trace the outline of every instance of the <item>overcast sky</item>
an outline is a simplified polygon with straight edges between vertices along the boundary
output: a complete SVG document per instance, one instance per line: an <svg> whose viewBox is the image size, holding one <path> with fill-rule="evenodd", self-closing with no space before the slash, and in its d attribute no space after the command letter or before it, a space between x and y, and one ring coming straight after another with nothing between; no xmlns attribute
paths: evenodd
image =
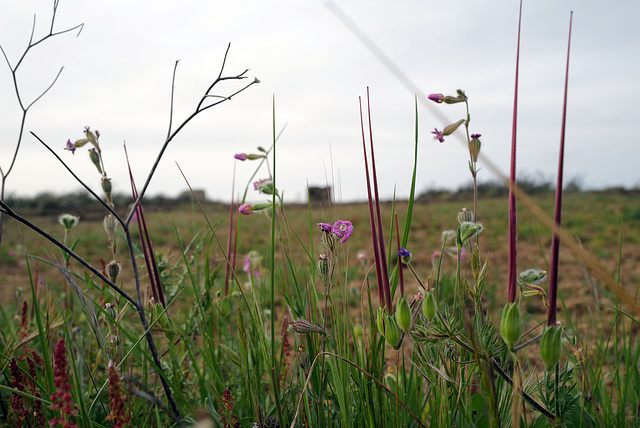
<svg viewBox="0 0 640 428"><path fill-rule="evenodd" d="M482 133L483 154L506 172L509 164L518 10L518 1L336 0L333 8L323 0L223 1L123 1L95 2L60 0L55 27L56 32L84 22L80 36L70 33L56 37L33 49L19 70L19 87L27 102L48 86L62 65L64 70L54 88L31 109L26 126L51 145L90 186L99 189L99 178L84 148L73 154L61 151L67 139L81 139L84 125L99 130L106 167L116 191L128 192L129 186L122 145L126 141L136 179L140 188L167 133L171 80L175 60L179 60L175 92L174 125L189 115L218 73L227 44L232 43L224 75L235 75L249 68L247 76L261 80L230 101L208 110L189 124L168 148L149 190L151 194L177 195L187 187L175 164L179 163L193 187L205 189L210 199L230 199L233 167L237 163L237 189L244 188L257 163L233 161L233 154L271 145L274 98L276 130L286 127L277 145L277 184L287 200L303 200L306 181L313 185L335 183L337 200L365 200L358 99L370 86L374 137L382 197L408 196L413 155L416 94L418 98L419 143L418 192L431 187L454 188L469 181L466 149L456 138L438 144L429 132L447 124L431 110L441 110L451 123L465 116L463 105L426 104L423 97L432 92L452 93L462 87L470 98L471 132ZM570 10L574 11L569 87L565 178L579 177L587 187L640 185L640 120L638 113L640 62L640 2L616 0L607 2L587 1L530 0L524 2L521 46L518 165L522 175L540 172L553 180L557 164ZM65 192L79 188L72 178L34 138L27 134L6 187L10 195L33 195L45 190ZM29 38L33 16L37 13L36 40L49 30L52 2L0 0L0 42L14 66ZM20 113L6 63L0 63L0 165L6 172L16 143ZM339 16L348 16L406 77L404 81L352 32ZM248 81L221 84L216 94L229 95ZM494 178L486 167L480 174L481 180Z"/></svg>

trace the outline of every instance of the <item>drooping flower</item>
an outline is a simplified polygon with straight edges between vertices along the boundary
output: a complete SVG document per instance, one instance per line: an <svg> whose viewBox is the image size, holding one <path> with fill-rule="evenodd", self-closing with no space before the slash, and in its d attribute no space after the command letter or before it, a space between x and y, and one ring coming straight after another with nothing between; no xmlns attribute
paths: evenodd
<svg viewBox="0 0 640 428"><path fill-rule="evenodd" d="M332 232L340 239L340 243L345 243L349 239L352 234L354 229L352 223L349 221L337 220L334 224L332 228Z"/></svg>
<svg viewBox="0 0 640 428"><path fill-rule="evenodd" d="M69 138L64 148L64 150L68 150L69 151L73 154L75 154L75 151L77 148L71 141Z"/></svg>
<svg viewBox="0 0 640 428"><path fill-rule="evenodd" d="M433 129L435 130L430 133L434 134L434 139L435 139L442 143L443 141L444 143L444 136L442 131L440 131L436 128Z"/></svg>
<svg viewBox="0 0 640 428"><path fill-rule="evenodd" d="M437 103L441 103L443 102L445 98L443 94L438 93L428 94L428 99Z"/></svg>

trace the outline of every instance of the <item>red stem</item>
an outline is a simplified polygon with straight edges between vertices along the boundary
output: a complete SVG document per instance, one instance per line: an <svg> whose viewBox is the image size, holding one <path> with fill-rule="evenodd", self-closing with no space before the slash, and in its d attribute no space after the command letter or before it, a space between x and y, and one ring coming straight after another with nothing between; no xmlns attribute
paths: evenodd
<svg viewBox="0 0 640 428"><path fill-rule="evenodd" d="M509 253L508 276L508 302L513 304L516 300L517 294L517 218L515 185L516 181L516 146L517 124L518 83L519 70L520 36L521 30L522 0L520 4L517 46L515 81L513 116L512 129L511 161L508 208L509 216Z"/></svg>
<svg viewBox="0 0 640 428"><path fill-rule="evenodd" d="M367 88L367 106L369 122L370 145L371 155L371 160L373 183L373 187L375 195L375 203L377 222L380 262L382 269L383 288L385 300L385 304L390 311L392 307L390 285L388 273L386 251L381 218L380 203L377 180L373 142L369 95L369 88Z"/></svg>
<svg viewBox="0 0 640 428"><path fill-rule="evenodd" d="M362 109L362 104L360 98L360 113L362 136L365 171L366 175L367 188L370 224L374 255L374 259L376 274L376 278L378 289L379 304L383 306L385 305L385 295L383 289L379 250L377 236L377 231L375 223L375 216L373 206L373 202L369 170L367 156L366 144L364 127Z"/></svg>
<svg viewBox="0 0 640 428"><path fill-rule="evenodd" d="M559 252L559 247L560 241L555 229L561 225L562 200L563 186L563 169L565 140L566 118L568 91L569 63L571 38L572 18L572 12L571 12L569 32L569 39L567 53L566 71L564 91L563 113L562 118L558 171L555 204L554 221L555 225L552 240L550 271L549 296L547 323L548 327L556 324L557 316L558 272Z"/></svg>

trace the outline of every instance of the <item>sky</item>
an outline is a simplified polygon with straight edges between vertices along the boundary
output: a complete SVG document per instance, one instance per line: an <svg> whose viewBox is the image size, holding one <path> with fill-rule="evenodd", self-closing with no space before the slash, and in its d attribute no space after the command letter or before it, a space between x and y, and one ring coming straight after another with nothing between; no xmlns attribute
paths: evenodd
<svg viewBox="0 0 640 428"><path fill-rule="evenodd" d="M248 80L220 82L213 93L228 96L255 78L261 81L229 100L204 112L188 123L169 145L148 188L148 194L174 196L188 188L177 164L193 188L205 190L209 200L230 201L235 166L235 192L241 192L250 181L258 162L234 161L234 153L255 153L258 146L270 148L275 130L281 134L276 145L276 183L286 201L305 201L306 185L332 184L336 201L365 201L366 195L358 99L370 91L371 115L381 198L409 196L414 150L417 103L418 141L417 193L432 188L455 188L470 182L467 148L456 137L439 144L429 132L465 117L464 104L440 105L425 100L428 93L454 94L459 87L469 96L470 132L482 134L482 154L506 174L509 169L518 17L518 1L351 0L193 1L186 2L149 0L96 2L59 0L54 32L84 24L82 30L59 35L32 49L18 70L18 87L27 104L40 94L65 67L52 89L30 108L17 161L6 181L6 193L30 197L44 191L63 193L77 190L79 185L53 156L28 132L32 131L52 147L89 186L98 190L101 183L84 147L73 154L62 150L67 139L80 139L85 125L100 131L105 166L116 192L130 192L123 146L125 141L138 187L142 186L166 137L169 121L172 74L177 59L173 114L174 128L190 115L219 72L227 44L231 45L223 74L231 77L247 70ZM541 175L555 181L559 146L570 11L573 17L566 134L565 179L578 179L585 187L640 186L639 108L640 42L640 2L615 0L605 3L589 0L524 0L522 19L517 163L519 176ZM0 0L0 43L14 67L29 40L34 14L36 18L35 40L49 31L53 3L41 0ZM7 63L0 61L0 166L6 173L15 149L21 115ZM493 173L480 162L479 181L494 179ZM249 201L259 201L264 197L249 190ZM267 178L268 170L261 169L255 178Z"/></svg>

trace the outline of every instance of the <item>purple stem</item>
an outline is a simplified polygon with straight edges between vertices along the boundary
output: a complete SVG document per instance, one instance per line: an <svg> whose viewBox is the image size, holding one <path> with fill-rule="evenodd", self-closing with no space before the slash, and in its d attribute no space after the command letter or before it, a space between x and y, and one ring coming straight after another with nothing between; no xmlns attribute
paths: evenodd
<svg viewBox="0 0 640 428"><path fill-rule="evenodd" d="M369 93L369 88L367 88L367 106L369 122L370 145L371 155L371 161L373 182L373 186L375 197L375 203L377 222L380 262L382 268L383 288L385 300L385 304L390 311L392 308L392 304L389 277L388 274L387 261L384 237L383 234L383 228L381 219L380 202L378 190L377 178L373 142Z"/></svg>
<svg viewBox="0 0 640 428"><path fill-rule="evenodd" d="M362 109L362 104L360 98L360 114L362 135L363 147L364 161L366 177L368 198L369 215L371 232L374 255L374 259L376 274L376 278L378 290L379 301L381 305L385 305L385 295L382 280L380 257L377 236L377 230L375 224L375 220L369 170L367 156L366 144L364 127Z"/></svg>
<svg viewBox="0 0 640 428"><path fill-rule="evenodd" d="M517 46L515 81L514 100L512 128L511 167L510 173L509 192L508 210L509 214L509 253L508 276L508 302L513 304L516 300L517 294L517 223L516 196L515 190L516 176L516 146L517 124L518 83L519 71L520 36L521 30L522 0L520 4Z"/></svg>
<svg viewBox="0 0 640 428"><path fill-rule="evenodd" d="M569 63L571 38L572 18L572 12L571 12L569 32L569 39L567 53L566 73L565 80L563 110L561 130L559 160L555 204L554 221L555 225L552 240L550 268L549 299L547 319L547 325L552 326L556 324L557 316L558 273L559 249L560 241L555 229L561 225L562 200L563 186L563 169L565 140L566 118L568 91Z"/></svg>

